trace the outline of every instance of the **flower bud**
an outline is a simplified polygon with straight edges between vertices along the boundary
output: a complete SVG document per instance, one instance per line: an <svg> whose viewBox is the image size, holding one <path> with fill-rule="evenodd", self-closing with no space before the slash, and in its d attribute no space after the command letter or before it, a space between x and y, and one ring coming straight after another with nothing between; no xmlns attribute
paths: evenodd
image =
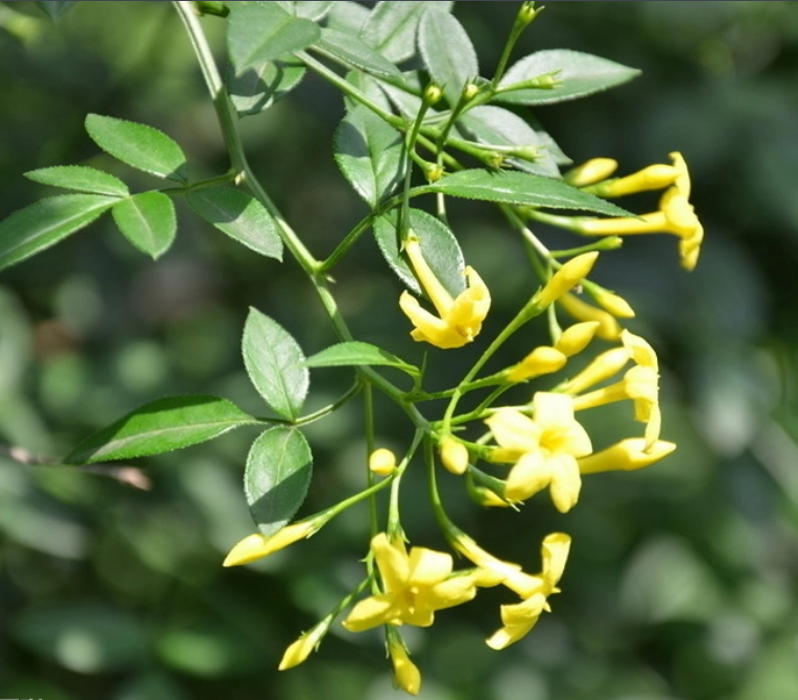
<svg viewBox="0 0 798 700"><path fill-rule="evenodd" d="M385 448L381 448L372 452L369 458L369 468L371 472L383 476L387 476L393 473L396 468L396 458L393 452Z"/></svg>
<svg viewBox="0 0 798 700"><path fill-rule="evenodd" d="M321 640L329 628L329 622L324 620L305 633L304 633L286 649L277 670L285 670L293 667L305 661L310 654L317 648Z"/></svg>
<svg viewBox="0 0 798 700"><path fill-rule="evenodd" d="M620 318L634 318L635 312L627 301L618 295L601 288L595 290L591 290L591 294L595 301L603 308L614 316Z"/></svg>
<svg viewBox="0 0 798 700"><path fill-rule="evenodd" d="M546 307L561 297L584 280L591 270L599 254L594 251L579 255L567 261L552 277L539 293L537 303L542 307Z"/></svg>
<svg viewBox="0 0 798 700"><path fill-rule="evenodd" d="M595 335L600 325L598 321L584 321L586 322L577 323L565 329L554 347L568 357L570 357L580 352L588 345Z"/></svg>
<svg viewBox="0 0 798 700"><path fill-rule="evenodd" d="M440 87L434 84L430 84L424 89L423 98L425 103L431 106L439 102L443 95L443 93Z"/></svg>
<svg viewBox="0 0 798 700"><path fill-rule="evenodd" d="M266 536L260 533L249 535L236 544L226 557L223 563L224 567L236 566L249 563L275 552L301 539L309 537L315 533L324 523L323 518L317 517L310 520L301 521L284 527L271 536Z"/></svg>
<svg viewBox="0 0 798 700"><path fill-rule="evenodd" d="M556 348L548 346L538 346L520 362L509 370L507 377L508 382L515 383L546 374L554 373L567 364L567 356Z"/></svg>
<svg viewBox="0 0 798 700"><path fill-rule="evenodd" d="M617 169L618 163L614 159L606 158L593 158L562 175L565 182L575 187L583 187L591 185L606 179Z"/></svg>
<svg viewBox="0 0 798 700"><path fill-rule="evenodd" d="M445 468L450 472L458 475L462 474L468 469L469 459L469 454L468 450L464 444L451 436L447 435L440 440L440 448L441 460Z"/></svg>

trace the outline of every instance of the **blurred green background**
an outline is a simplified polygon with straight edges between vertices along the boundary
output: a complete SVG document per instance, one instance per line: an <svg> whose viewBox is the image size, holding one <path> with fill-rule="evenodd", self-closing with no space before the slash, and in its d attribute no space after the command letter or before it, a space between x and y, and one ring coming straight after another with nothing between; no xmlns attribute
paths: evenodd
<svg viewBox="0 0 798 700"><path fill-rule="evenodd" d="M560 528L575 538L562 589L533 633L508 650L493 653L482 640L498 626L499 591L486 590L474 604L439 614L433 629L405 633L425 680L420 697L430 700L794 700L798 695L798 425L796 386L798 343L798 5L790 2L552 2L519 43L517 57L541 48L571 48L644 69L642 77L613 91L535 113L573 161L611 155L627 173L681 150L691 168L695 207L707 230L701 260L692 275L680 270L673 237L640 237L602 259L597 278L629 299L639 313L631 328L649 339L661 354L664 437L680 444L674 456L645 472L587 478L578 508L562 517L539 495L521 513L479 512L464 500L454 476L443 480L452 517L487 546L535 571L541 535ZM307 663L286 673L275 669L284 648L357 582L368 529L362 507L343 514L316 537L249 567L225 571L219 564L229 547L253 528L240 487L246 449L256 433L244 428L217 441L137 463L153 482L148 492L73 470L24 466L0 455L0 696L10 698L143 700L396 698L378 634L333 633ZM259 414L264 408L244 375L238 343L248 305L256 306L288 327L309 355L334 341L331 330L296 266L260 259L182 210L177 245L156 264L137 253L115 232L109 216L46 253L0 274L0 444L58 457L84 435L146 401L174 393L218 393ZM82 128L89 111L154 124L179 141L202 177L227 168L220 134L181 25L168 2L81 2L55 26L30 2L0 3L0 218L51 191L20 176L25 171L56 164L87 163L121 174L136 190L155 184L100 155ZM251 158L267 189L314 252L323 256L365 212L331 158L331 133L343 113L339 96L319 80L309 76L295 93L242 125ZM401 285L387 271L372 240L365 237L336 273L336 293L358 336L412 358L421 356L394 304ZM497 330L534 286L526 272L512 265L519 248L505 223L487 207L462 205L451 212L454 230L495 296L490 329ZM308 430L315 454L315 478L302 513L310 513L359 488L364 455L361 412L356 403ZM477 46L483 75L491 75L518 4L514 2L459 2L454 10ZM404 493L405 525L414 544L441 546L420 478ZM349 382L347 370L318 371L314 375L310 409L332 400ZM402 449L409 432L396 409L380 403L379 442ZM433 365L442 386L457 376L470 354ZM202 20L221 56L225 22ZM526 353L533 339L526 336L507 356ZM596 430L627 430L597 423Z"/></svg>

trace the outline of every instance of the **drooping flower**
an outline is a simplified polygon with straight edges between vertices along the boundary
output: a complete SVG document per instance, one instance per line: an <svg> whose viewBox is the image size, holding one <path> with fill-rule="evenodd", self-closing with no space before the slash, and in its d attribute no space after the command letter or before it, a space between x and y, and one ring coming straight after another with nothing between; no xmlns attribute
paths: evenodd
<svg viewBox="0 0 798 700"><path fill-rule="evenodd" d="M510 502L523 501L548 486L555 506L560 512L567 512L576 504L581 486L577 458L591 454L592 446L588 433L574 418L573 397L563 394L537 392L533 397L531 418L514 409L500 409L486 420L499 447L494 450L490 459L494 461L515 463L506 480L505 497Z"/></svg>
<svg viewBox="0 0 798 700"><path fill-rule="evenodd" d="M417 278L439 314L436 316L422 307L417 299L405 290L399 300L400 307L416 328L410 333L414 340L429 343L443 349L458 348L472 341L479 333L483 322L490 308L491 300L489 290L475 270L468 265L465 269L465 274L468 284L468 288L453 299L424 259L418 238L411 234L405 242L404 249L408 256Z"/></svg>
<svg viewBox="0 0 798 700"><path fill-rule="evenodd" d="M400 625L405 623L426 628L433 623L435 611L465 603L476 596L476 583L473 573L453 573L453 560L451 555L420 547L413 547L408 555L403 541L389 538L385 533L379 533L371 540L371 550L378 568L385 592L371 596L358 602L343 623L347 629L354 632L363 631L383 624Z"/></svg>
<svg viewBox="0 0 798 700"><path fill-rule="evenodd" d="M674 234L680 238L679 246L681 265L688 270L694 269L697 263L704 230L689 201L690 193L690 179L686 164L680 153L674 152L670 154L673 162L673 184L664 191L659 203L659 210L636 217L624 217L600 219L580 219L575 229L582 233L592 235L629 235L661 232Z"/></svg>
<svg viewBox="0 0 798 700"><path fill-rule="evenodd" d="M543 611L551 612L547 598L558 591L557 584L563 574L570 547L571 538L563 533L553 533L544 538L541 549L542 553L542 569L539 575L532 577L537 580L537 585L523 596L521 603L501 605L501 616L503 627L496 631L486 642L492 648L498 650L503 649L519 640L534 627Z"/></svg>
<svg viewBox="0 0 798 700"><path fill-rule="evenodd" d="M318 517L298 522L284 527L271 536L267 536L259 533L249 535L237 543L228 554L223 563L224 567L236 566L246 564L269 555L301 539L312 536L324 523L324 519Z"/></svg>
<svg viewBox="0 0 798 700"><path fill-rule="evenodd" d="M581 474L595 473L607 471L629 471L644 468L664 458L676 449L676 444L658 439L652 446L647 446L645 439L641 438L627 438L605 449L577 460Z"/></svg>
<svg viewBox="0 0 798 700"><path fill-rule="evenodd" d="M574 398L574 406L577 411L621 400L631 399L634 404L635 420L646 424L645 435L645 443L649 449L658 439L661 427L661 414L658 398L658 360L655 352L648 342L641 337L624 330L621 334L621 340L628 355L636 364L624 373L620 381ZM574 384L564 389L572 394L577 384Z"/></svg>

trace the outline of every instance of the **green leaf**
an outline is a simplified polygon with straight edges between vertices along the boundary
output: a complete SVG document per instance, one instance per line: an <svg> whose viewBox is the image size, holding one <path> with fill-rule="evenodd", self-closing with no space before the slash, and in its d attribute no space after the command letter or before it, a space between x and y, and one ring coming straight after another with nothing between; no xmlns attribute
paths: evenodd
<svg viewBox="0 0 798 700"><path fill-rule="evenodd" d="M458 296L466 287L464 274L465 264L463 254L456 238L446 225L436 218L423 211L410 208L409 213L410 228L420 240L420 247L425 260L452 297ZM400 251L397 230L397 212L391 212L378 218L374 225L374 233L379 247L389 265L399 277L415 294L419 295L423 293L414 274Z"/></svg>
<svg viewBox="0 0 798 700"><path fill-rule="evenodd" d="M68 11L77 3L77 0L37 0L36 5L54 21L58 21Z"/></svg>
<svg viewBox="0 0 798 700"><path fill-rule="evenodd" d="M361 28L370 14L369 9L359 3L348 0L338 0L327 17L326 23L328 27L357 35Z"/></svg>
<svg viewBox="0 0 798 700"><path fill-rule="evenodd" d="M364 41L390 61L399 62L413 57L416 52L416 38L421 18L426 11L433 8L443 12L449 12L454 2L430 2L410 1L406 2L378 2L359 32Z"/></svg>
<svg viewBox="0 0 798 700"><path fill-rule="evenodd" d="M137 194L116 204L112 210L112 216L122 234L138 249L156 259L168 250L174 240L176 233L176 217L173 203L167 195L158 191L152 191Z"/></svg>
<svg viewBox="0 0 798 700"><path fill-rule="evenodd" d="M285 54L305 48L319 39L321 34L319 27L311 20L292 16L274 2L259 2L245 5L236 3L229 3L231 12L228 17L227 38L228 50L237 75L251 66L260 64L264 61L280 58Z"/></svg>
<svg viewBox="0 0 798 700"><path fill-rule="evenodd" d="M505 109L494 106L477 106L462 115L457 124L465 127L482 145L495 146L530 147L539 149L539 158L534 161L528 161L517 158L508 158L508 162L520 170L550 177L560 177L559 169L554 159L546 147L546 143L524 119Z"/></svg>
<svg viewBox="0 0 798 700"><path fill-rule="evenodd" d="M284 59L266 60L241 68L238 72L234 71L232 64L228 65L226 84L232 101L239 115L243 116L257 114L265 110L296 87L300 83L306 72L304 65L298 59L288 58Z"/></svg>
<svg viewBox="0 0 798 700"><path fill-rule="evenodd" d="M441 87L451 106L457 102L467 81L478 78L479 70L476 53L467 33L459 22L450 13L434 8L426 11L421 18L418 38L419 48L425 64L435 82Z"/></svg>
<svg viewBox="0 0 798 700"><path fill-rule="evenodd" d="M416 189L410 192L438 192L457 197L545 208L568 209L594 212L611 216L636 216L631 213L611 203L566 184L561 180L541 176L529 173L513 172L491 172L481 169L472 169L458 172L445 176L436 182Z"/></svg>
<svg viewBox="0 0 798 700"><path fill-rule="evenodd" d="M99 170L85 166L72 165L68 166L57 166L39 169L25 173L25 177L39 183L78 191L122 197L129 196L129 190L126 184L114 176Z"/></svg>
<svg viewBox="0 0 798 700"><path fill-rule="evenodd" d="M182 183L186 183L186 157L178 144L164 133L148 125L90 113L86 118L85 125L87 132L99 147L119 160L139 170Z"/></svg>
<svg viewBox="0 0 798 700"><path fill-rule="evenodd" d="M358 105L342 120L335 132L334 141L335 159L347 179L360 196L373 208L385 196L391 193L401 182L404 174L403 141L399 132L362 106Z"/></svg>
<svg viewBox="0 0 798 700"><path fill-rule="evenodd" d="M282 260L282 241L279 235L276 223L273 218L260 202L244 192L231 187L217 186L193 190L187 193L186 198L189 204L202 218L247 247L267 257Z"/></svg>
<svg viewBox="0 0 798 700"><path fill-rule="evenodd" d="M400 71L396 66L366 44L356 36L333 29L322 29L321 39L314 44L314 48L320 52L336 60L348 68L359 70L382 77L400 77Z"/></svg>
<svg viewBox="0 0 798 700"><path fill-rule="evenodd" d="M242 348L245 365L251 381L260 394L277 414L292 421L298 418L309 388L309 372L305 364L305 357L300 347L291 335L277 323L254 308L250 308L243 335Z"/></svg>
<svg viewBox="0 0 798 700"><path fill-rule="evenodd" d="M0 269L10 266L48 248L97 219L102 213L119 201L118 198L91 194L66 194L43 199L13 213L0 223Z"/></svg>
<svg viewBox="0 0 798 700"><path fill-rule="evenodd" d="M313 367L362 366L391 366L406 372L412 376L417 376L421 373L417 367L405 362L391 353L370 343L358 341L351 341L336 344L325 349L307 359L306 366Z"/></svg>
<svg viewBox="0 0 798 700"><path fill-rule="evenodd" d="M257 419L242 411L230 401L219 397L204 395L188 395L163 398L146 404L83 440L63 461L68 464L87 464L102 461L127 459L166 452L211 440L235 428L260 423Z"/></svg>
<svg viewBox="0 0 798 700"><path fill-rule="evenodd" d="M245 493L252 517L263 535L271 535L286 525L305 499L312 474L312 453L304 435L297 429L285 426L277 426L262 433L251 446L247 460L244 479Z"/></svg>
<svg viewBox="0 0 798 700"><path fill-rule="evenodd" d="M502 102L531 105L540 105L553 104L576 99L620 85L632 79L641 73L639 69L634 69L597 56L570 50L557 49L541 51L525 57L509 68L498 85L503 88L556 71L560 71L555 77L562 82L557 87L549 89L521 89L498 93L493 99Z"/></svg>
<svg viewBox="0 0 798 700"><path fill-rule="evenodd" d="M332 9L336 3L332 0L281 0L274 3L292 15L309 19L314 21L318 21L324 18Z"/></svg>

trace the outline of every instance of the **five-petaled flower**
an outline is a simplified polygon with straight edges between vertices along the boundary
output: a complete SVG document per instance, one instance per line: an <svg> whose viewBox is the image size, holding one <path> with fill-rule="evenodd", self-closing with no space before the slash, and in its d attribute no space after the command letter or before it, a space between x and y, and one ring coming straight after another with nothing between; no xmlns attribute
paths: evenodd
<svg viewBox="0 0 798 700"><path fill-rule="evenodd" d="M443 349L459 348L470 342L478 335L491 303L489 290L475 270L468 265L464 270L469 286L455 298L448 292L424 259L419 239L411 233L404 243L404 248L418 280L438 312L436 316L422 307L417 299L405 290L400 297L399 306L416 328L410 333L414 340L429 343Z"/></svg>
<svg viewBox="0 0 798 700"><path fill-rule="evenodd" d="M548 486L556 508L563 513L571 509L577 502L581 486L577 459L592 453L592 445L586 430L574 418L573 396L538 391L533 397L531 418L514 409L504 408L498 410L486 420L498 445L491 454L491 461L515 463L508 476L504 496L510 502L525 500Z"/></svg>
<svg viewBox="0 0 798 700"><path fill-rule="evenodd" d="M357 603L342 624L352 632L364 631L383 624L400 625L405 623L425 628L433 624L435 611L467 602L475 597L478 578L474 572L453 573L453 560L451 555L420 547L413 547L408 554L402 540L397 538L391 539L384 533L379 533L371 540L371 550L381 577L384 593L373 595Z"/></svg>
<svg viewBox="0 0 798 700"><path fill-rule="evenodd" d="M501 616L503 627L496 631L487 641L488 646L497 650L503 649L522 638L534 627L543 611L551 612L547 597L560 591L556 586L562 576L569 551L571 538L563 533L551 533L542 542L542 569L539 575L528 577L534 580L534 585L522 595L523 600L519 603L501 606Z"/></svg>

